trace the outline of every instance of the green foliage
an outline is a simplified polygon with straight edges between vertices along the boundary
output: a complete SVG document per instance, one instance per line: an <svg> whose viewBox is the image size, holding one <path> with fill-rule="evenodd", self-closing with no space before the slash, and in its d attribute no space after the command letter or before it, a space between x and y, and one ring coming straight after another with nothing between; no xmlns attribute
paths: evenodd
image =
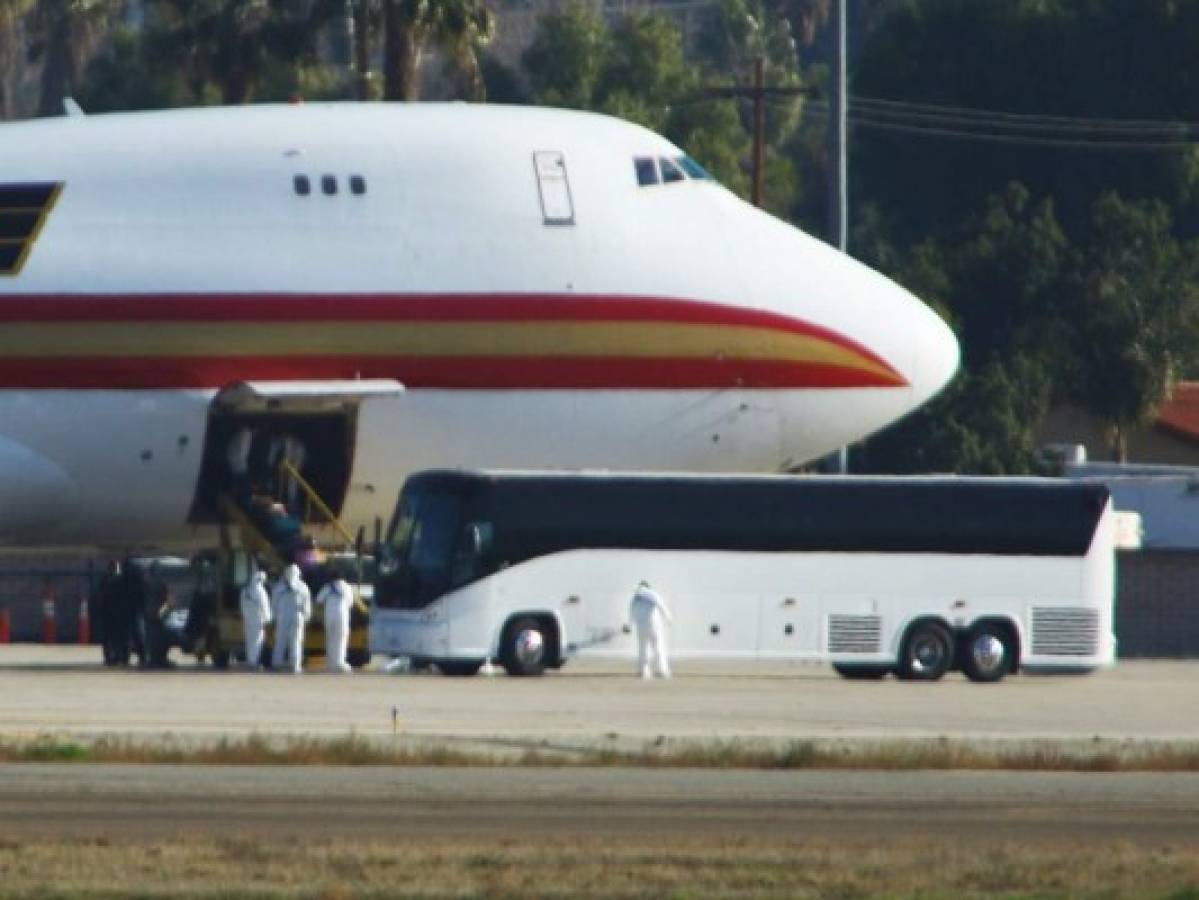
<svg viewBox="0 0 1199 900"><path fill-rule="evenodd" d="M855 62L853 92L861 96L1057 116L1199 121L1199 91L1193 62L1199 55L1199 2L1170 0L1086 0L1000 3L971 0L905 0L863 47ZM1177 225L1187 234L1199 233L1199 165L1195 151L1108 149L1074 146L1054 147L952 140L857 128L853 135L855 180L858 192L876 202L892 220L895 240L905 244L954 226L1010 181L1025 183L1034 197L1052 197L1066 232L1077 235L1087 224L1095 197L1111 189L1130 199L1169 198ZM1061 135L1078 140L1095 136L1077 128Z"/></svg>
<svg viewBox="0 0 1199 900"><path fill-rule="evenodd" d="M1080 368L1074 393L1080 405L1108 425L1113 459L1124 460L1125 440L1129 428L1146 423L1196 356L1199 319L1199 287L1196 283L1194 247L1185 247L1172 237L1170 212L1159 200L1130 203L1109 192L1100 197L1094 205L1089 238L1080 252L1080 263L1075 278L1076 355Z"/></svg>
<svg viewBox="0 0 1199 900"><path fill-rule="evenodd" d="M746 83L750 74L728 70L729 60L753 60L758 35L751 28L715 43L709 55L694 63L686 58L681 34L669 18L637 12L618 18L611 27L589 7L574 5L542 16L533 40L522 60L534 102L547 105L596 110L634 121L661 133L692 154L724 184L743 196L748 195L750 143L748 106L731 99L715 99L703 96L707 87ZM773 152L768 154L767 208L785 216L798 193L798 179L790 160L780 149L793 128L796 103L773 108L768 118L768 136L774 139ZM771 69L771 83L791 83L799 79L793 44L787 38L778 75ZM733 0L703 26L711 34L718 33L725 16L747 15L743 0ZM774 34L788 34L786 22L778 19L770 26ZM750 0L762 16L761 5Z"/></svg>
<svg viewBox="0 0 1199 900"><path fill-rule="evenodd" d="M73 95L80 84L80 71L106 33L109 26L121 9L120 0L36 0L25 20L30 60L41 66L39 115L61 115L64 99Z"/></svg>
<svg viewBox="0 0 1199 900"><path fill-rule="evenodd" d="M140 32L127 28L118 28L112 34L109 49L92 62L76 97L84 109L90 112L143 109L162 109L196 102L178 69L158 65L147 57L145 42Z"/></svg>
<svg viewBox="0 0 1199 900"><path fill-rule="evenodd" d="M1194 147L1159 150L960 141L859 128L852 132L854 195L870 197L871 208L856 213L855 249L917 291L940 302L958 333L963 348L963 373L943 398L871 443L866 454L872 467L911 469L929 457L949 470L1016 471L1032 464L1030 439L1050 400L1075 403L1107 426L1112 457L1122 458L1128 429L1149 421L1177 379L1196 370L1196 273L1189 237L1199 232L1199 152ZM853 91L860 96L1059 116L1196 121L1199 105L1190 62L1199 52L1199 3L1147 0L1131 16L1128 4L1109 0L978 3L971 0L905 0L859 55ZM1091 140L1095 133L1076 125L1061 137ZM909 248L931 248L918 272Z"/></svg>
<svg viewBox="0 0 1199 900"><path fill-rule="evenodd" d="M8 118L12 115L13 107L12 84L18 71L21 52L18 33L22 19L32 4L33 0L0 0L0 120Z"/></svg>
<svg viewBox="0 0 1199 900"><path fill-rule="evenodd" d="M988 199L982 212L966 221L956 234L941 241L928 239L907 254L899 254L880 233L883 228L877 211L855 235L879 266L890 270L899 280L942 312L955 328L963 349L962 371L942 397L869 442L861 464L870 470L899 472L946 471L992 474L1025 473L1034 465L1035 430L1070 363L1061 316L1061 295L1069 261L1068 244L1049 202L1034 204L1026 188L1014 183L1004 192Z"/></svg>
<svg viewBox="0 0 1199 900"><path fill-rule="evenodd" d="M523 61L536 103L571 108L587 108L595 101L602 68L606 63L609 36L603 20L589 7L574 4L560 12L548 12L540 19L532 42L524 54Z"/></svg>
<svg viewBox="0 0 1199 900"><path fill-rule="evenodd" d="M495 18L484 0L380 0L383 8L384 52L384 99L414 100L419 98L422 59L425 46L432 43L446 54L449 74L458 81L457 93L470 99L483 100L484 81L478 51L489 42L495 30Z"/></svg>
<svg viewBox="0 0 1199 900"><path fill-rule="evenodd" d="M317 38L322 27L341 9L336 0L319 0L313 4L302 0L147 0L146 60L157 74L181 70L192 103L205 103L217 98L224 103L244 103L256 98L260 85L280 67L290 69L298 75L299 67L315 62Z"/></svg>

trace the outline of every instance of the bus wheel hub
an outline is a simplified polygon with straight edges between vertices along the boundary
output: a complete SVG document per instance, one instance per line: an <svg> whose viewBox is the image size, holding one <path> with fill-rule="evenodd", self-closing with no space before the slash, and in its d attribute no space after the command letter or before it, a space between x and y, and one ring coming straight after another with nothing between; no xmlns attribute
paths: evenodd
<svg viewBox="0 0 1199 900"><path fill-rule="evenodd" d="M531 665L537 664L542 659L544 652L544 639L541 632L533 629L523 629L517 636L515 643L515 655L520 664Z"/></svg>
<svg viewBox="0 0 1199 900"><path fill-rule="evenodd" d="M1002 664L1004 657L1005 649L1002 641L990 634L985 634L977 637L973 642L971 649L974 662L979 669L985 671L992 671Z"/></svg>

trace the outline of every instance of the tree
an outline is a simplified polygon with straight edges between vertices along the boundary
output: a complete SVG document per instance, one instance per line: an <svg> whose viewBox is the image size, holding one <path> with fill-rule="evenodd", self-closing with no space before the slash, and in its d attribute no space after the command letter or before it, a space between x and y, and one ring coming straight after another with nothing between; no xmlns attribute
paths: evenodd
<svg viewBox="0 0 1199 900"><path fill-rule="evenodd" d="M853 93L858 96L1023 114L1176 121L1180 128L1199 119L1199 91L1193 61L1199 54L1199 3L1170 0L1140 0L1134 5L1114 0L1045 0L999 3L974 0L905 0L875 29L859 53L853 70ZM1017 140L983 141L854 126L852 142L856 197L870 197L892 221L896 239L904 245L953 228L1011 180L1025 184L1034 196L1052 196L1058 216L1068 234L1079 235L1087 226L1094 200L1110 189L1129 199L1159 198L1169 205L1179 235L1199 234L1199 151L1182 143L1172 148L1085 146L1097 136L1094 127L1077 121L1050 133L1065 142L1059 146L1028 142L1029 129L1015 130ZM1126 144L1161 135L1132 125L1122 131ZM958 116L936 122L941 130L979 130ZM890 124L908 127L919 122L913 115L893 109Z"/></svg>
<svg viewBox="0 0 1199 900"><path fill-rule="evenodd" d="M336 0L147 0L149 56L158 67L183 69L194 103L217 99L226 104L243 103L253 99L260 84L276 66L296 67L315 58L317 37L324 25L344 7ZM220 97L213 99L209 89L215 89Z"/></svg>
<svg viewBox="0 0 1199 900"><path fill-rule="evenodd" d="M522 60L535 102L604 112L643 124L685 148L725 184L743 196L747 195L750 146L747 117L741 117L736 100L706 97L705 89L721 80L739 82L737 75L726 70L720 79L712 71L723 62L691 62L685 57L681 33L671 19L637 11L618 18L611 27L586 6L574 5L542 17L533 40ZM770 209L783 215L789 210L796 189L794 172L784 154L776 153L767 158L772 187L767 196ZM734 53L733 43L721 43L722 52ZM737 58L752 59L748 50ZM782 121L772 115L767 125ZM774 133L781 136L783 129L775 127Z"/></svg>
<svg viewBox="0 0 1199 900"><path fill-rule="evenodd" d="M1172 221L1164 204L1154 201L1131 203L1110 192L1094 203L1090 238L1082 251L1074 280L1077 330L1076 353L1079 364L1074 393L1081 406L1106 424L1112 460L1123 462L1127 459L1127 436L1130 428L1150 421L1182 373L1195 362L1199 321L1199 290L1195 281L1194 247L1183 248L1171 235Z"/></svg>
<svg viewBox="0 0 1199 900"><path fill-rule="evenodd" d="M991 474L1024 473L1035 465L1035 431L1055 394L1064 392L1073 368L1072 344L1064 294L1072 260L1070 246L1049 201L1035 203L1025 187L1015 184L988 199L982 211L966 221L953 236L939 240L927 239L905 253L896 251L885 236L885 223L875 211L855 233L855 246L941 312L953 326L963 349L962 370L948 390L934 402L867 442L861 463L869 470L895 472L946 471Z"/></svg>
<svg viewBox="0 0 1199 900"><path fill-rule="evenodd" d="M23 18L34 0L0 0L0 119L10 118L13 114L13 82L17 74L21 53L20 32Z"/></svg>
<svg viewBox="0 0 1199 900"><path fill-rule="evenodd" d="M590 108L595 103L601 72L606 63L609 36L604 21L589 7L574 5L558 12L548 12L540 18L532 41L523 56L522 62L536 100L538 104L580 109Z"/></svg>
<svg viewBox="0 0 1199 900"><path fill-rule="evenodd" d="M452 71L461 79L460 91L471 99L483 99L483 81L478 52L493 36L496 20L483 0L381 0L383 12L384 50L383 75L385 100L417 100L420 94L420 74L425 47L430 44L440 48L446 55Z"/></svg>
<svg viewBox="0 0 1199 900"><path fill-rule="evenodd" d="M121 4L116 0L36 0L28 25L32 36L30 54L32 59L41 63L41 85L38 115L53 116L62 114L64 99L73 95L80 84L81 71L105 34Z"/></svg>

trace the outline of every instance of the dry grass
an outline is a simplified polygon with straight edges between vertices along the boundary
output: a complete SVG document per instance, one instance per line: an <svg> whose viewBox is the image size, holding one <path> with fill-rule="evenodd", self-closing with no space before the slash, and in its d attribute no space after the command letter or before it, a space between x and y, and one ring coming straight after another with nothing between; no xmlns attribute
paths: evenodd
<svg viewBox="0 0 1199 900"><path fill-rule="evenodd" d="M621 839L587 843L431 840L401 845L324 840L266 842L234 837L161 843L130 843L99 841L0 841L0 898L231 897L493 897L653 897L867 898L871 897L972 898L1150 898L1189 900L1199 899L1199 854L1181 848L1148 850L1122 844L1088 848L1003 845L982 848L899 842L885 847L809 841L735 841L713 842Z"/></svg>
<svg viewBox="0 0 1199 900"><path fill-rule="evenodd" d="M187 741L167 735L150 740L107 736L85 741L48 735L0 740L0 763L51 762L231 765L466 766L575 766L773 769L977 770L1100 772L1199 772L1199 743L1159 743L1143 741L1043 742L968 742L943 739L839 742L792 741L784 744L743 741L657 741L634 750L548 747L492 749L400 742L349 734L333 738L255 735L205 742Z"/></svg>

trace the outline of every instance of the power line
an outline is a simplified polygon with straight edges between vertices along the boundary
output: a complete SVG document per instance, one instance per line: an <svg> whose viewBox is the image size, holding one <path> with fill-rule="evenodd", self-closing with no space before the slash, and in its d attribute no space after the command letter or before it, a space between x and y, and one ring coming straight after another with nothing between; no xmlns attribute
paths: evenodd
<svg viewBox="0 0 1199 900"><path fill-rule="evenodd" d="M921 120L915 122L891 121L868 111L855 111L851 105L848 119L855 128L932 137L1024 146L1133 150L1185 149L1199 144L1199 130L1191 126L1177 127L1172 135L1146 135L1142 140L1131 137L1137 132L1117 132L1105 137L1103 132L1079 132L1068 129L1060 130L1043 127L1037 133L1010 133L984 122ZM820 116L828 115L828 105L821 102L808 102L805 110Z"/></svg>
<svg viewBox="0 0 1199 900"><path fill-rule="evenodd" d="M905 109L919 112L960 115L964 117L1027 122L1037 122L1067 124L1080 124L1118 128L1141 128L1152 129L1176 127L1189 124L1175 120L1118 118L1086 116L1070 116L1029 113L1016 113L979 107L966 107L856 96L851 96L851 105L863 108L884 108Z"/></svg>

